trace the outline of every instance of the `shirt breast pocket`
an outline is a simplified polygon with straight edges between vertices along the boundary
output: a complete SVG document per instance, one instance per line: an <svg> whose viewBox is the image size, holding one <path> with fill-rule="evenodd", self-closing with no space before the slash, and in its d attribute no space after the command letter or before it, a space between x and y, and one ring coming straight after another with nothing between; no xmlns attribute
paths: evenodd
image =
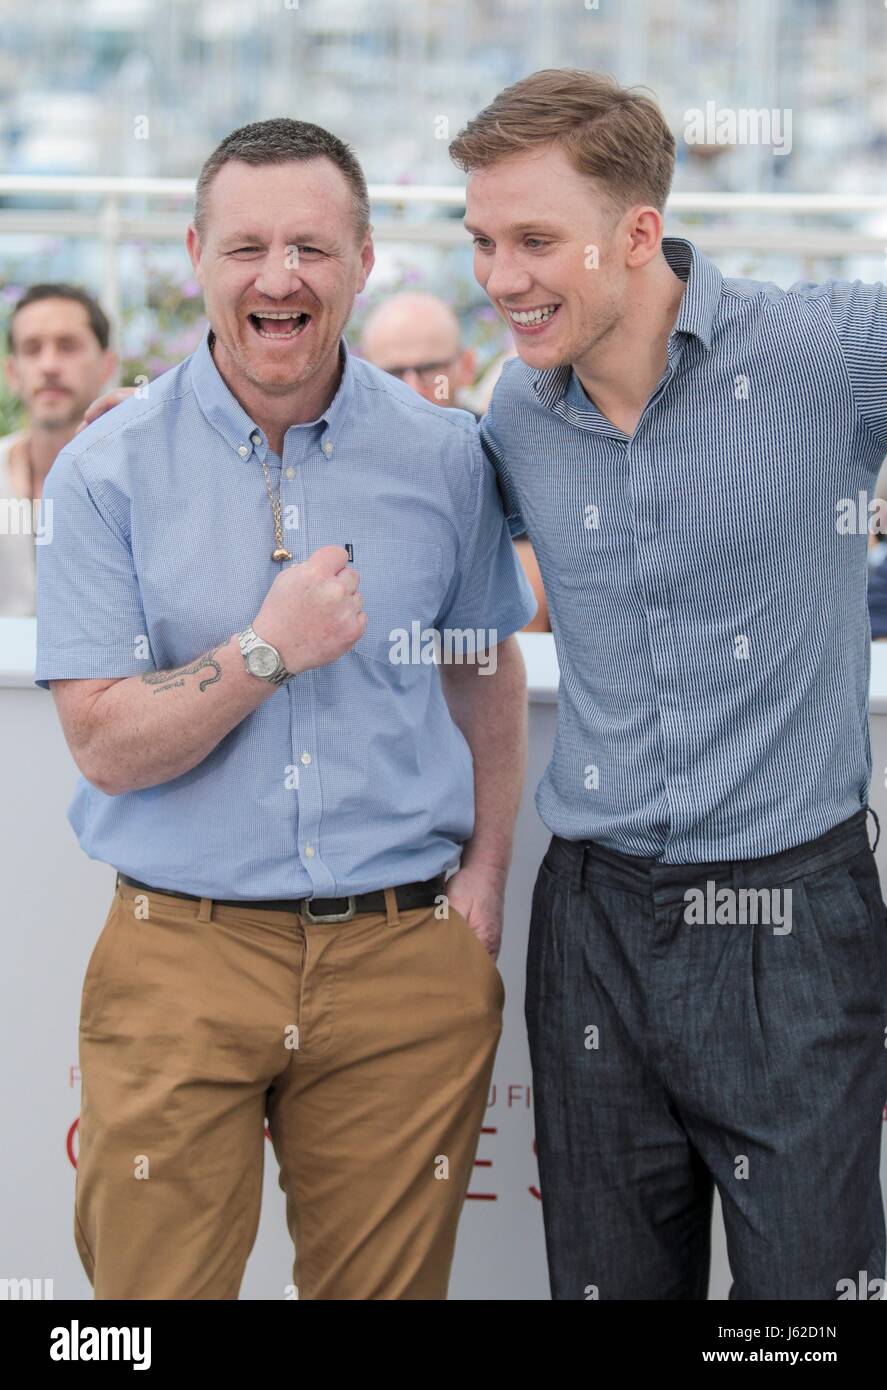
<svg viewBox="0 0 887 1390"><path fill-rule="evenodd" d="M368 620L366 631L352 650L364 657L395 667L409 667L430 663L421 653L430 650L433 640L430 634L447 592L450 577L443 572L443 549L440 543L423 540L406 547L393 538L389 549L380 547L364 552L354 566L360 577L360 590Z"/></svg>

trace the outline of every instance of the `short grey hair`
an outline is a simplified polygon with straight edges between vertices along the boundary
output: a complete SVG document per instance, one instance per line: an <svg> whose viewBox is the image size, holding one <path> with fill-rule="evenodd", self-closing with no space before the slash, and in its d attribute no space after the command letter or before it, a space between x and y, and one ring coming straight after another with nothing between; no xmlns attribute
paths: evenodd
<svg viewBox="0 0 887 1390"><path fill-rule="evenodd" d="M241 127L227 136L205 161L197 181L194 214L194 225L202 241L206 225L208 191L217 173L226 163L236 160L255 166L281 164L327 158L342 172L350 186L353 194L356 232L361 241L370 227L370 207L366 180L359 162L350 146L325 129L313 123L284 118L274 118Z"/></svg>

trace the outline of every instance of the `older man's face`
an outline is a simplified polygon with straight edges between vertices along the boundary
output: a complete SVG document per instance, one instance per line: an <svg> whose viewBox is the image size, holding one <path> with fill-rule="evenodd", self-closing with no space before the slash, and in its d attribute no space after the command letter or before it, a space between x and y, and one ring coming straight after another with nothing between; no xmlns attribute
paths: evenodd
<svg viewBox="0 0 887 1390"><path fill-rule="evenodd" d="M222 167L209 187L203 238L189 230L189 251L204 294L206 309L226 369L271 395L285 394L330 368L356 295L362 290L373 263L372 239L357 235L352 191L342 172L326 158L253 167L235 159Z"/></svg>

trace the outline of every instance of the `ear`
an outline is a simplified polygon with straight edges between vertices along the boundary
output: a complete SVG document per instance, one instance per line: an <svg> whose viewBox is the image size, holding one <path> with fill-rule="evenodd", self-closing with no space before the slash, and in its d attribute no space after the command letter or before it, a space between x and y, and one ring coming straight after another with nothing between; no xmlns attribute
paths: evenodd
<svg viewBox="0 0 887 1390"><path fill-rule="evenodd" d="M372 236L372 226L367 232L360 250L360 257L362 269L357 287L356 293L361 293L365 287L375 262L375 254Z"/></svg>
<svg viewBox="0 0 887 1390"><path fill-rule="evenodd" d="M626 265L631 268L639 268L653 260L660 252L663 229L663 219L658 210L651 206L639 206L630 210L627 216L627 246Z"/></svg>
<svg viewBox="0 0 887 1390"><path fill-rule="evenodd" d="M461 354L458 360L459 386L463 388L471 385L474 381L477 369L476 352L472 349L465 349Z"/></svg>
<svg viewBox="0 0 887 1390"><path fill-rule="evenodd" d="M113 350L109 349L103 353L103 383L107 384L116 373L119 366L119 357Z"/></svg>
<svg viewBox="0 0 887 1390"><path fill-rule="evenodd" d="M20 383L20 379L14 355L10 353L5 359L5 368L6 378L12 390L17 394L19 393Z"/></svg>
<svg viewBox="0 0 887 1390"><path fill-rule="evenodd" d="M186 247L198 282L202 287L203 283L201 271L202 248L196 228L192 222L188 226L186 234Z"/></svg>

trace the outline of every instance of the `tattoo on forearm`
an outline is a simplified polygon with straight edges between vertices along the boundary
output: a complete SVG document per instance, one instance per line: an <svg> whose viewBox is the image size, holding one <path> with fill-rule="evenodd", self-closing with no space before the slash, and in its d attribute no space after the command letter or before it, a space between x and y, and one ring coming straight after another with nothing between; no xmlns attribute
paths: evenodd
<svg viewBox="0 0 887 1390"><path fill-rule="evenodd" d="M224 644L220 644L186 665L172 670L142 674L141 680L146 684L156 686L154 693L159 693L185 685L183 677L196 673L206 668L210 668L216 673L200 681L198 691L203 692L207 687L221 679L222 670L214 655Z"/></svg>

